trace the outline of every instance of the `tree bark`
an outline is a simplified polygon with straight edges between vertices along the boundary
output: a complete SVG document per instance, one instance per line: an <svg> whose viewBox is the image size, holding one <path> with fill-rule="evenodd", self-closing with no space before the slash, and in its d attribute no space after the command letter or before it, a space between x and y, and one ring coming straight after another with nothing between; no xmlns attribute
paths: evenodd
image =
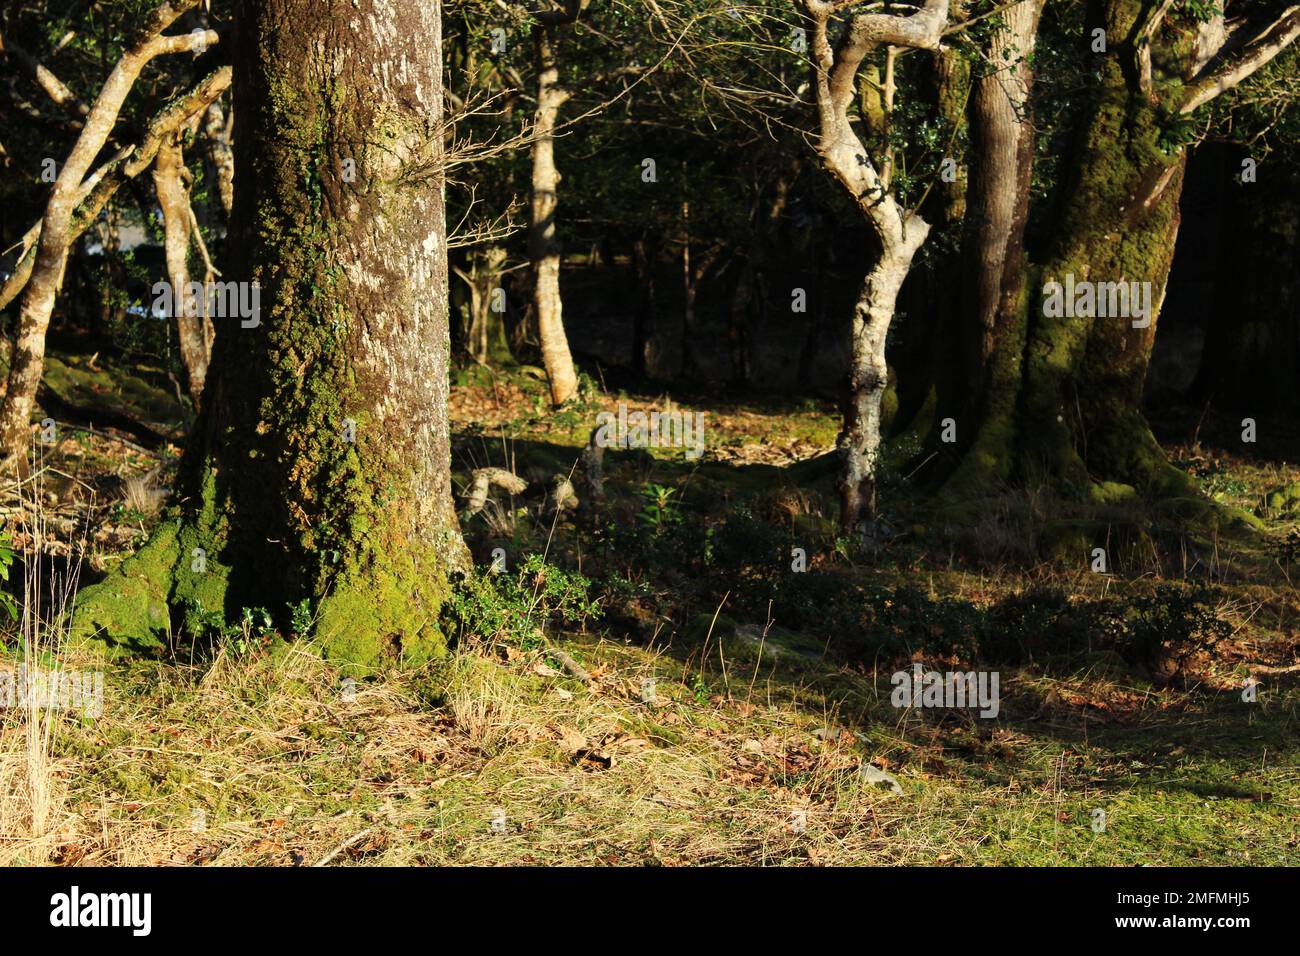
<svg viewBox="0 0 1300 956"><path fill-rule="evenodd" d="M552 403L558 407L577 393L578 382L563 322L563 305L559 282L561 261L556 229L556 213L560 176L554 158L554 134L559 110L571 95L560 86L558 65L554 52L553 27L543 23L536 30L538 83L533 146L529 241L534 270L534 303L543 362L550 385Z"/></svg>
<svg viewBox="0 0 1300 956"><path fill-rule="evenodd" d="M900 241L887 243L879 259L864 281L855 306L850 372L843 426L837 443L844 462L840 483L842 528L846 533L861 536L867 533L865 522L877 512L877 467L880 453L883 399L889 382L885 351L887 334L894 314L898 293L909 271L916 252L924 242L928 229L914 228Z"/></svg>
<svg viewBox="0 0 1300 956"><path fill-rule="evenodd" d="M974 83L970 106L973 161L968 188L967 225L968 272L972 304L974 338L969 347L968 385L975 394L981 388L987 365L993 355L1000 311L1011 304L1005 301L1020 280L1023 270L1024 234L1028 213L1035 133L1028 108L1033 76L1031 61L1044 0L1022 0L1002 13L1002 27L993 34L988 48L988 69Z"/></svg>
<svg viewBox="0 0 1300 956"><path fill-rule="evenodd" d="M188 392L196 410L200 408L214 334L206 306L206 296L201 299L189 295L190 272L188 266L189 249L194 236L189 192L185 184L188 174L185 168L179 133L169 138L155 158L153 178L164 225L164 249L169 283L172 290L171 303L177 327L179 348ZM205 276L204 288L211 276Z"/></svg>
<svg viewBox="0 0 1300 956"><path fill-rule="evenodd" d="M865 278L856 306L852 335L852 354L842 428L837 443L840 456L841 527L846 534L865 542L875 515L882 404L888 380L884 349L898 294L915 255L930 231L929 223L900 204L890 189L891 154L886 150L879 172L853 127L847 111L854 99L857 73L868 52L880 44L938 50L948 16L948 0L929 0L910 16L859 13L852 18L834 47L828 33L838 5L828 0L802 0L815 28L812 46L818 126L813 144L823 169L852 197L878 240L881 258ZM890 50L880 124L887 125L892 107L892 65L895 54Z"/></svg>
<svg viewBox="0 0 1300 956"><path fill-rule="evenodd" d="M977 180L990 186L984 201L1011 228L989 229L978 247L982 315L994 314L992 326L981 321L981 342L993 342L975 353L984 362L982 415L975 440L949 484L950 492L979 493L1007 481L1047 482L1072 497L1111 496L1126 491L1151 497L1196 495L1195 483L1168 461L1141 412L1141 399L1179 225L1179 200L1186 160L1186 147L1171 138L1170 118L1206 102L1205 89L1227 89L1244 79L1243 62L1261 66L1295 37L1293 12L1261 31L1261 44L1247 44L1241 57L1226 48L1221 23L1202 24L1198 31L1159 30L1171 4L1135 0L1106 0L1100 11L1111 50L1101 62L1093 100L1070 156L1074 158L1061 184L1061 200L1050 231L1051 238L1037 262L1017 268L1028 161L1023 136L987 114L974 143L988 169L1015 170L1016 196L1006 189L1007 173L992 173ZM1149 315L1049 315L1046 282L1065 282L1071 276L1075 282L1136 284L1149 292ZM1169 45L1154 57L1150 47L1158 40Z"/></svg>
<svg viewBox="0 0 1300 956"><path fill-rule="evenodd" d="M1000 27L990 36L985 71L974 80L968 111L972 159L967 186L963 251L964 296L960 337L962 341L962 396L957 415L959 446L968 449L949 479L949 489L987 490L993 471L1004 480L1006 472L999 472L1014 456L1014 435L1006 424L1015 417L1020 391L1027 306L1025 232L1029 216L1035 140L1029 97L1034 78L1032 60L1044 0L1023 0L1004 12Z"/></svg>
<svg viewBox="0 0 1300 956"><path fill-rule="evenodd" d="M180 509L138 554L80 598L75 632L131 645L157 644L167 632L170 613L193 634L201 631L203 615L261 606L288 617L286 603L310 609L315 638L328 655L371 667L383 661L426 659L446 648L438 621L452 572L469 564L451 498L448 407L450 349L442 169L441 4L407 0L240 0L233 103L242 127L235 144L236 188L229 275L257 286L262 301L257 323L221 321L203 410L182 464ZM343 160L355 160L356 177L342 176Z"/></svg>

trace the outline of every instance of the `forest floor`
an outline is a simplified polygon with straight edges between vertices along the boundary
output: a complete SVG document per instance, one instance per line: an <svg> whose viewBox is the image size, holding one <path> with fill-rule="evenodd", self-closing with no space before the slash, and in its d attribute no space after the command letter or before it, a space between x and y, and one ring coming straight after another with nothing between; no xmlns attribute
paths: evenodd
<svg viewBox="0 0 1300 956"><path fill-rule="evenodd" d="M1089 506L1056 501L1046 489L992 494L978 520L958 526L931 511L902 465L914 450L897 441L885 487L885 543L868 553L837 537L830 459L837 426L834 409L815 402L672 403L670 395L592 393L575 407L552 414L536 376L469 370L453 386L454 472L460 488L481 465L509 466L531 486L463 521L478 564L505 563L496 590L469 590L449 657L433 665L356 676L274 629L282 610L247 609L241 622L201 635L178 635L173 655L111 662L59 645L45 664L105 671L103 715L0 709L0 863L189 865L502 864L715 865L1300 864L1300 598L1291 582L1300 558L1295 501L1268 493L1300 481L1300 466L1230 454L1199 437L1214 430L1174 419L1163 432L1170 456L1198 477L1206 496L1260 516L1257 529L1192 527L1176 504ZM90 356L56 356L48 414L61 422L17 499L11 486L4 507L18 552L40 540L56 574L78 566L89 580L140 545L159 518L183 421L170 384L148 369L121 370ZM620 400L634 409L704 411L706 448L697 460L674 448L606 453L603 510L555 511L554 477L571 475L600 410L617 412ZM894 707L890 676L918 661L939 670L997 671L1000 713L988 720L971 710ZM20 643L10 626L0 673L17 665ZM150 424L129 434L83 411ZM1093 571L1093 546L1106 549L1106 571Z"/></svg>

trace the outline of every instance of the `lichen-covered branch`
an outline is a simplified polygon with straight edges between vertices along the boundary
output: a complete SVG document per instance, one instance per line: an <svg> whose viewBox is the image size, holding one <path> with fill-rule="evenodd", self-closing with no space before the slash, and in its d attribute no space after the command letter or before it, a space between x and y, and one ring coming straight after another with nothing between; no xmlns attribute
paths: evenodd
<svg viewBox="0 0 1300 956"><path fill-rule="evenodd" d="M1300 5L1294 5L1242 44L1239 55L1229 50L1235 43L1226 44L1222 52L1208 62L1186 88L1179 109L1183 113L1189 113L1224 92L1233 88L1272 60L1300 36Z"/></svg>

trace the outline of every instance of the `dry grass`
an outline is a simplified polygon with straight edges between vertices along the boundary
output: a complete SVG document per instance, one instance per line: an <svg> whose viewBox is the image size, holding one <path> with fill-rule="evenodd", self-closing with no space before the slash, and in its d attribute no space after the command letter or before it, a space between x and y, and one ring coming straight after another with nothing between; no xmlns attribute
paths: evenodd
<svg viewBox="0 0 1300 956"><path fill-rule="evenodd" d="M592 637L553 637L594 676L590 685L570 677L544 652L507 643L467 643L438 667L345 684L342 673L301 644L264 647L255 633L183 662L125 660L108 666L106 712L93 722L56 714L8 714L0 742L3 860L78 865L701 865L1294 863L1300 861L1300 756L1295 747L1299 696L1289 669L1294 643L1275 639L1291 604L1244 594L1223 609L1260 648L1226 664L1214 687L1162 691L1095 662L1081 673L1003 672L1004 712L996 723L892 709L888 672L742 656L732 646L654 647ZM923 575L930 592L986 604L1034 583L1058 584L1077 598L1103 597L1119 579L1037 561L1024 542L1055 505L1042 493L1024 493L984 512L973 535L984 567L930 565ZM1258 660L1272 664L1257 705L1244 706L1233 689L1241 667ZM816 517L816 503L801 493L771 501L783 521ZM903 794L866 785L859 770L868 762L898 777ZM493 533L518 532L531 522L506 509L485 516ZM1112 825L1105 835L1091 830L1091 811L1104 806ZM642 684L656 680L655 702L643 701Z"/></svg>
<svg viewBox="0 0 1300 956"><path fill-rule="evenodd" d="M23 590L18 627L19 655L16 664L0 664L13 689L14 707L0 700L0 865L48 862L59 839L58 831L65 823L66 782L61 773L64 763L53 754L53 741L59 724L77 716L65 714L41 691L71 672L75 663L68 654L67 637L76 591L76 575L56 575L47 568L47 531L40 478L43 470L34 467L35 481L17 483L22 507L18 509L21 536L30 543L23 566Z"/></svg>
<svg viewBox="0 0 1300 956"><path fill-rule="evenodd" d="M1214 758L1191 770L1180 750L1222 738L1225 750L1239 747L1243 726L1201 714L1193 694L1152 696L1099 673L1061 680L1040 675L1003 675L1007 711L1036 715L996 723L942 718L890 708L888 676L847 670L790 675L763 659L729 658L730 691L718 665L704 669L663 651L593 638L566 646L594 676L589 685L565 675L545 653L495 643L464 647L435 669L349 684L303 644L242 654L224 648L203 665L114 664L105 715L94 722L54 722L38 752L46 755L35 779L48 781L44 826L6 843L11 860L108 865L735 865L1165 862L1212 850L1232 861L1282 862L1288 857L1288 807L1300 800L1293 752L1243 753L1240 767ZM1181 789L1183 778L1272 793L1271 801L1215 805ZM1294 698L1266 705L1250 718L1250 733L1293 734ZM1100 805L1133 831L1100 840L1090 827L1090 808ZM901 781L903 795L864 783L859 768L869 761ZM1075 713L1086 713L1088 745L1071 738ZM1132 769L1140 756L1143 766L1169 761L1151 784L1150 772ZM653 703L643 701L643 683L655 679ZM1102 745L1109 726L1120 743Z"/></svg>
<svg viewBox="0 0 1300 956"><path fill-rule="evenodd" d="M783 707L703 701L668 676L675 666L651 654L604 642L575 652L603 660L590 687L557 672L541 653L504 655L498 646L462 650L436 672L358 684L355 694L343 694L338 674L303 646L241 657L223 651L205 668L135 665L112 674L111 703L101 721L61 730L70 824L43 837L43 858L65 863L135 865L209 863L291 865L369 861L388 864L826 862L866 862L881 848L880 819L903 816L886 808L893 796L865 787L853 773L862 755L852 735L823 740L814 733L820 720ZM640 701L642 680L656 675L659 695L654 707ZM37 837L19 841L22 860L35 859ZM427 693L436 684L442 696L430 707Z"/></svg>
<svg viewBox="0 0 1300 956"><path fill-rule="evenodd" d="M156 467L145 473L123 478L124 506L129 510L147 517L157 514L166 500L169 491L158 484L160 469Z"/></svg>

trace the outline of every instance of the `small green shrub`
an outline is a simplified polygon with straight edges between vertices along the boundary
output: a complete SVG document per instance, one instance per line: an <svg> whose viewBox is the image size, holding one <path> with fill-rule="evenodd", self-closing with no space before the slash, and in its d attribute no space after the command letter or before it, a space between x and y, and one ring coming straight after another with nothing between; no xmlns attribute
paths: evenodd
<svg viewBox="0 0 1300 956"><path fill-rule="evenodd" d="M643 505L637 516L639 522L646 528L657 534L667 526L681 523L682 515L677 503L671 499L677 494L677 489L650 483L639 492Z"/></svg>
<svg viewBox="0 0 1300 956"><path fill-rule="evenodd" d="M1230 623L1218 617L1212 603L1215 599L1215 592L1203 586L1190 586L1158 585L1153 595L1137 599L1133 605L1133 614L1128 631L1116 650L1130 663L1154 670L1172 665L1179 671L1195 653L1213 651L1219 642L1231 636L1233 629Z"/></svg>
<svg viewBox="0 0 1300 956"><path fill-rule="evenodd" d="M8 584L15 555L13 548L12 537L7 531L0 535L0 581ZM14 597L6 590L0 589L0 609L12 622L18 618L18 608Z"/></svg>
<svg viewBox="0 0 1300 956"><path fill-rule="evenodd" d="M458 585L448 606L454 629L488 638L506 637L528 650L544 643L543 628L552 621L573 625L585 623L599 616L599 606L590 596L591 582L584 576L547 563L540 554L527 557L515 574L483 572L472 572Z"/></svg>

